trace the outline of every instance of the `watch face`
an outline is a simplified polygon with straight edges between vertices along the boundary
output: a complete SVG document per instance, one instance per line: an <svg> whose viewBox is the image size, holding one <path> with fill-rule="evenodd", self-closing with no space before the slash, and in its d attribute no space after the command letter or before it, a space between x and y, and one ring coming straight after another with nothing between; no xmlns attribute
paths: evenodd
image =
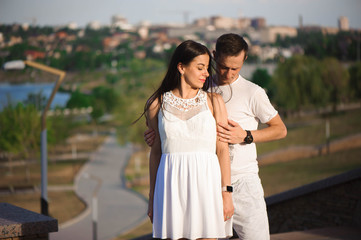
<svg viewBox="0 0 361 240"><path fill-rule="evenodd" d="M227 192L233 192L233 187L231 186L227 186Z"/></svg>
<svg viewBox="0 0 361 240"><path fill-rule="evenodd" d="M246 136L245 141L247 143L252 143L253 141L253 137L251 136Z"/></svg>

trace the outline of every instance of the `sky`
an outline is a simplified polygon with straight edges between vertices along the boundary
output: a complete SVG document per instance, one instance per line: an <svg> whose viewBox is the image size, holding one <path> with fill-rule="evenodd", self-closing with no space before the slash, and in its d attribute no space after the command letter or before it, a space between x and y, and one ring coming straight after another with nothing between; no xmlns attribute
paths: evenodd
<svg viewBox="0 0 361 240"><path fill-rule="evenodd" d="M317 25L327 27L337 27L337 21L340 16L346 16L349 20L350 28L356 28L361 29L361 0L176 0L178 1L170 0L0 0L0 23L6 24L19 23L34 23L41 26L54 26L63 25L74 22L80 27L85 27L90 21L97 21L104 25L110 25L112 15L120 15L126 18L130 24L136 25L143 21L147 21L153 24L170 23L182 23L186 22L191 23L193 20L205 17L218 16L235 18L244 17L252 18L259 17L264 17L268 26L277 25L297 27L299 23L299 17L302 16L303 25Z"/></svg>

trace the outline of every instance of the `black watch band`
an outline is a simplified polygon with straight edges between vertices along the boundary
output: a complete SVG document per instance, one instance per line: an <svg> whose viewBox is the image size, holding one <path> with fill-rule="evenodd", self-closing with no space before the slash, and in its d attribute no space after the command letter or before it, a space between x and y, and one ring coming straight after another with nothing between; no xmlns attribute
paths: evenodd
<svg viewBox="0 0 361 240"><path fill-rule="evenodd" d="M229 185L222 187L222 191L225 192L233 192L233 186Z"/></svg>
<svg viewBox="0 0 361 240"><path fill-rule="evenodd" d="M251 133L251 131L247 130L246 129L247 135L244 139L244 142L247 144L249 144L253 142L253 137Z"/></svg>

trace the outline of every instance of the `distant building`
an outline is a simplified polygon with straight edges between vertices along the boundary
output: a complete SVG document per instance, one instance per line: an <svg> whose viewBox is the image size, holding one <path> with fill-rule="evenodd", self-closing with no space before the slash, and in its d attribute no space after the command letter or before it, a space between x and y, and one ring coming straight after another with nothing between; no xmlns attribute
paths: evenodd
<svg viewBox="0 0 361 240"><path fill-rule="evenodd" d="M55 32L55 36L59 39L63 39L67 38L68 35L67 32L63 31L61 31L56 33Z"/></svg>
<svg viewBox="0 0 361 240"><path fill-rule="evenodd" d="M341 16L340 18L339 16L338 22L338 26L341 31L348 31L349 29L349 21L347 17Z"/></svg>
<svg viewBox="0 0 361 240"><path fill-rule="evenodd" d="M238 21L238 28L243 29L245 29L251 26L251 19L249 18L240 18Z"/></svg>
<svg viewBox="0 0 361 240"><path fill-rule="evenodd" d="M149 28L145 26L143 26L138 29L138 33L141 38L142 40L143 38L143 40L148 38L149 34Z"/></svg>
<svg viewBox="0 0 361 240"><path fill-rule="evenodd" d="M24 31L27 31L29 28L29 24L27 23L23 23L21 26Z"/></svg>
<svg viewBox="0 0 361 240"><path fill-rule="evenodd" d="M335 27L322 27L322 32L324 35L327 34L333 34L333 35L338 33L340 29Z"/></svg>
<svg viewBox="0 0 361 240"><path fill-rule="evenodd" d="M197 19L194 21L194 25L197 27L205 27L209 25L210 25L210 21L209 18L199 18L201 19Z"/></svg>
<svg viewBox="0 0 361 240"><path fill-rule="evenodd" d="M73 22L69 23L67 26L69 29L76 30L78 27L77 23Z"/></svg>
<svg viewBox="0 0 361 240"><path fill-rule="evenodd" d="M236 24L236 20L228 17L214 16L215 17L211 17L211 22L210 20L211 26L212 24L215 28L224 29L229 29L234 28Z"/></svg>
<svg viewBox="0 0 361 240"><path fill-rule="evenodd" d="M32 50L26 50L24 54L25 54L26 59L32 61L32 60L41 59L45 58L45 52L38 51Z"/></svg>
<svg viewBox="0 0 361 240"><path fill-rule="evenodd" d="M266 20L263 18L253 18L251 21L251 26L256 29L258 29L266 27Z"/></svg>
<svg viewBox="0 0 361 240"><path fill-rule="evenodd" d="M12 45L18 44L23 42L23 39L19 36L20 37L14 36L10 36L10 39L7 45L10 46L14 46Z"/></svg>
<svg viewBox="0 0 361 240"><path fill-rule="evenodd" d="M280 38L291 37L296 37L297 35L297 29L293 27L280 26L278 27L266 27L260 30L261 34L261 41L264 43L274 43L277 39L278 35Z"/></svg>
<svg viewBox="0 0 361 240"><path fill-rule="evenodd" d="M99 21L93 21L89 23L88 26L89 28L95 30L99 30L101 27L101 25Z"/></svg>
<svg viewBox="0 0 361 240"><path fill-rule="evenodd" d="M126 18L120 15L113 15L111 19L111 26L114 28L119 28L125 30L132 30L133 28L128 22Z"/></svg>

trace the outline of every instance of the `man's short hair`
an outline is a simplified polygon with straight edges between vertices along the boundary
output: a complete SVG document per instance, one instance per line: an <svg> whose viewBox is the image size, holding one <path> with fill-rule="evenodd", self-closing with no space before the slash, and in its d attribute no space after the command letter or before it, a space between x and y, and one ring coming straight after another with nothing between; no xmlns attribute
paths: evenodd
<svg viewBox="0 0 361 240"><path fill-rule="evenodd" d="M232 33L227 33L229 34L224 34L220 36L217 40L216 45L216 52L217 56L236 56L240 54L243 50L245 53L245 58L247 57L248 51L248 45L247 43L242 36Z"/></svg>

